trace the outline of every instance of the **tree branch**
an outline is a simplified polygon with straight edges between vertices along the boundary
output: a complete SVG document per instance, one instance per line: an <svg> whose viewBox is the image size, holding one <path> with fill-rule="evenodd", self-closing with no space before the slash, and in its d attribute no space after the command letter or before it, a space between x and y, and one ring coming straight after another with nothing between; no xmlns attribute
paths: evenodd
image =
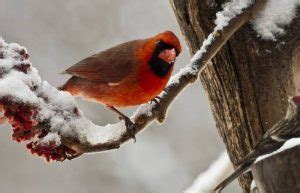
<svg viewBox="0 0 300 193"><path fill-rule="evenodd" d="M164 121L167 111L170 105L179 93L188 85L196 80L198 75L226 42L242 25L254 17L259 10L261 10L266 1L267 0L256 0L255 2L238 15L228 22L228 25L223 28L218 26L214 30L203 43L201 49L191 58L191 63L187 65L178 73L172 77L170 82L165 89L164 92L159 95L160 99L159 105L155 104L148 104L140 106L131 118L136 125L135 133L137 133L143 129L154 120L156 119L160 122ZM95 146L89 147L88 144L79 144L79 149L84 152L109 150L110 149L117 148L123 143L129 140L130 136L125 132L119 139L113 141L108 144L100 144Z"/></svg>
<svg viewBox="0 0 300 193"><path fill-rule="evenodd" d="M1 87L0 96L0 105L3 105L5 112L5 116L8 117L14 128L15 140L20 141L31 139L36 135L40 139L36 141L31 141L28 147L33 153L42 154L49 160L63 160L66 158L72 158L83 153L109 150L118 148L132 137L127 133L123 121L112 125L108 125L103 127L95 125L85 118L78 108L73 97L66 93L57 90L46 82L41 81L35 69L31 66L26 49L16 44L7 44L0 40L0 75L0 83ZM198 75L226 42L241 26L252 18L265 4L266 0L257 0L249 3L248 7L239 7L234 10L230 17L222 15L229 21L216 26L214 30L203 43L201 49L192 57L191 62L178 73L172 77L170 82L163 92L159 95L160 99L160 103L145 104L140 106L131 118L136 125L134 133L138 133L154 120L163 121L170 105L179 93L188 85L196 80ZM55 137L49 138L46 144L54 147L50 151L46 151L41 141L50 133L56 133ZM58 136L61 142L56 144ZM52 155L54 149L56 154Z"/></svg>
<svg viewBox="0 0 300 193"><path fill-rule="evenodd" d="M231 162L227 154L227 152L223 152L204 172L200 173L196 180L193 183L188 189L183 192L186 193L213 193L214 191L215 186L219 183L220 180L225 179L223 178L232 172L233 172L233 167Z"/></svg>

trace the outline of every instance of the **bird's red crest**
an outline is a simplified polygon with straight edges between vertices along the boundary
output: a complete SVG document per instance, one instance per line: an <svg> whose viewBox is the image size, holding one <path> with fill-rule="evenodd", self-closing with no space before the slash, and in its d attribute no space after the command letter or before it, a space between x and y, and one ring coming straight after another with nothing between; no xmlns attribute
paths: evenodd
<svg viewBox="0 0 300 193"><path fill-rule="evenodd" d="M177 55L179 55L181 51L182 51L180 42L176 35L172 32L170 31L167 31L160 33L153 37L145 40L144 44L137 52L137 60L141 62L145 62L148 63L151 58L152 54L153 54L156 47L156 45L159 40L163 40L164 42L165 43L176 49Z"/></svg>
<svg viewBox="0 0 300 193"><path fill-rule="evenodd" d="M178 55L181 51L181 45L179 40L175 34L173 32L169 31L165 31L165 32L160 33L155 36L153 37L155 38L153 38L155 42L159 40L163 40L165 43L170 45L175 48L178 53L177 53Z"/></svg>

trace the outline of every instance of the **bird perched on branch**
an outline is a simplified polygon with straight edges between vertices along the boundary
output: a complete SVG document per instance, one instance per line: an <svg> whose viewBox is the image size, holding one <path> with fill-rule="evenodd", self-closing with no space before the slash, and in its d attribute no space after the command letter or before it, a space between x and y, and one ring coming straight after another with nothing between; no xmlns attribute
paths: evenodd
<svg viewBox="0 0 300 193"><path fill-rule="evenodd" d="M134 126L130 119L114 107L124 107L142 104L152 100L164 89L169 79L173 69L175 60L181 51L181 46L179 40L173 32L166 31L150 38L135 40L124 43L93 55L81 61L62 72L73 76L59 89L70 92L73 95L79 95L88 100L104 104L119 115L121 119L124 119L126 126L131 136L135 139L133 132Z"/></svg>
<svg viewBox="0 0 300 193"><path fill-rule="evenodd" d="M266 132L262 138L256 145L252 151L242 160L238 164L236 170L228 177L217 186L214 190L219 192L235 179L249 169L255 162L258 157L267 154L271 153L275 151L281 147L286 141L292 138L300 137L300 96L296 96L289 99L289 104L286 116L278 122L270 129Z"/></svg>

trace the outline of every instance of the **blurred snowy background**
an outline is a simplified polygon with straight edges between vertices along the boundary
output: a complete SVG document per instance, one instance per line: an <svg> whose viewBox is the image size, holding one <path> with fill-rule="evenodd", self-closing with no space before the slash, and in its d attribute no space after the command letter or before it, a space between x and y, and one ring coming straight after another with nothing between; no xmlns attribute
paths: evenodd
<svg viewBox="0 0 300 193"><path fill-rule="evenodd" d="M209 108L208 100L198 80L194 85L187 88L177 99L173 104L163 125L154 124L137 136L137 143L130 143L116 151L104 153L85 155L70 162L66 161L62 163L47 163L41 159L30 154L22 144L17 144L11 140L11 129L7 126L1 126L0 137L0 193L9 193L105 193L180 193L189 186L200 172L205 170L210 164L222 152L224 147L218 134ZM26 47L31 55L31 61L44 79L56 86L61 85L68 77L57 74L66 68L84 58L99 51L128 40L149 37L166 30L171 30L180 36L183 47L183 51L176 63L176 70L188 63L190 56L188 50L182 37L175 17L167 0L71 0L54 0L50 1L32 0L0 0L0 35L8 42L16 42ZM98 124L105 124L117 121L117 117L103 106L77 99L85 115ZM236 184L228 188L226 192L238 192ZM135 108L123 110L127 114Z"/></svg>

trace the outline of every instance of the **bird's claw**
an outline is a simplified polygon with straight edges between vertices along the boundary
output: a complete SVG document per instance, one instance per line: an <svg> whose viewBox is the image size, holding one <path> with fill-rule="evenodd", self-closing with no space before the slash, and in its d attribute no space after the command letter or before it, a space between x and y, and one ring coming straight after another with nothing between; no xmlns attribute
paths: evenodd
<svg viewBox="0 0 300 193"><path fill-rule="evenodd" d="M135 131L134 133L135 129L135 124L129 119L131 118L126 117L122 117L120 118L124 120L127 131L132 139L135 141L133 142L136 142Z"/></svg>
<svg viewBox="0 0 300 193"><path fill-rule="evenodd" d="M68 154L67 152L66 157L65 159L70 160L74 159L82 155L82 153L72 154Z"/></svg>
<svg viewBox="0 0 300 193"><path fill-rule="evenodd" d="M151 100L150 103L151 104L155 103L156 105L160 106L160 103L161 97L157 96Z"/></svg>

